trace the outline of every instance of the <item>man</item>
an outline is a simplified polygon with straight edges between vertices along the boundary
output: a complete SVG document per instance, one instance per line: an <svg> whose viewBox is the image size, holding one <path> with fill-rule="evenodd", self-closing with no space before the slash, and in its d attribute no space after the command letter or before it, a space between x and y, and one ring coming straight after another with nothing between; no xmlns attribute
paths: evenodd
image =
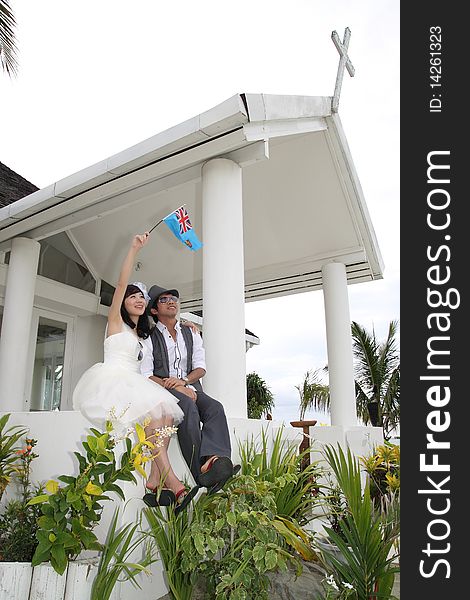
<svg viewBox="0 0 470 600"><path fill-rule="evenodd" d="M178 428L178 439L183 456L191 471L197 484L208 488L212 493L222 488L226 481L240 469L238 465L234 468L231 459L231 446L227 421L222 404L209 396L203 391L200 379L206 374L205 355L201 336L186 325L182 325L178 318L179 308L179 292L175 289L166 289L155 285L150 288L148 310L156 325L150 337L144 340L146 347L141 367L141 373L164 387L179 400L179 405L184 414L184 419Z"/></svg>

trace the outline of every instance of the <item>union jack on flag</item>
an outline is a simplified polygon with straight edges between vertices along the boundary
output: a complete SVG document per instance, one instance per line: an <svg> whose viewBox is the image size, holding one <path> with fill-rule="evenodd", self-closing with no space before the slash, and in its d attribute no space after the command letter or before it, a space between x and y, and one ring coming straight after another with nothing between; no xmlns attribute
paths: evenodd
<svg viewBox="0 0 470 600"><path fill-rule="evenodd" d="M180 207L175 212L180 228L180 233L181 235L185 233L192 228L188 213L184 207Z"/></svg>
<svg viewBox="0 0 470 600"><path fill-rule="evenodd" d="M196 251L202 247L202 245L194 231L188 214L183 205L166 217L163 220L176 237L178 239L189 248L194 251Z"/></svg>

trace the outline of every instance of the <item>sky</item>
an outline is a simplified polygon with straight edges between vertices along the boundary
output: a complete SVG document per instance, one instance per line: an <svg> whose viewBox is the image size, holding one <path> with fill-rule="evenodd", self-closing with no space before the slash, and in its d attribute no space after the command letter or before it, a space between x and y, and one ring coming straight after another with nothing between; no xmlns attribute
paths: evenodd
<svg viewBox="0 0 470 600"><path fill-rule="evenodd" d="M339 106L340 116L386 268L382 280L349 286L350 318L384 340L390 321L399 319L399 0L239 0L235 2L211 0L168 2L136 0L131 4L122 0L83 0L79 2L10 0L18 22L19 74L13 80L0 73L0 161L39 187L44 187L213 107L236 93L253 93L333 96L339 56L330 36L335 29L342 40L346 26L352 31L348 53L356 72L352 79L345 71ZM260 344L247 352L247 372L257 371L274 394L273 419L288 421L299 419L299 396L295 386L301 384L307 371L327 365L323 294L318 291L246 304L246 327L260 338ZM309 411L307 417L329 424L329 415Z"/></svg>

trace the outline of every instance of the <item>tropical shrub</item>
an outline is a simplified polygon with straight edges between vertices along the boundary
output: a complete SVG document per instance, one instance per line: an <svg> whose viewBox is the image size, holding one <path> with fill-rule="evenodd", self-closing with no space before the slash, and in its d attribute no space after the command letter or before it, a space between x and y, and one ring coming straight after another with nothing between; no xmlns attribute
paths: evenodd
<svg viewBox="0 0 470 600"><path fill-rule="evenodd" d="M171 597L175 600L191 600L194 586L197 579L197 573L184 570L180 567L185 553L186 541L190 535L190 514L188 510L182 511L177 517L171 507L166 508L157 507L153 508L148 508L143 511L150 528L149 536L154 540L164 567L166 576L166 582L169 588ZM195 513L201 509L198 503L194 508Z"/></svg>
<svg viewBox="0 0 470 600"><path fill-rule="evenodd" d="M241 473L252 477L256 480L268 482L274 484L272 491L276 505L276 513L284 518L296 519L302 526L312 519L312 507L318 502L319 480L321 471L317 461L303 468L304 459L309 453L309 448L300 454L298 444L290 442L283 436L284 428L279 428L270 445L267 432L263 429L261 433L261 438L259 442L252 439L239 444L239 451L241 462Z"/></svg>
<svg viewBox="0 0 470 600"><path fill-rule="evenodd" d="M28 501L34 496L42 493L42 486L36 486L34 490L30 480L31 472L31 462L39 456L32 450L38 441L31 438L26 438L24 447L16 451L18 461L14 466L12 476L20 489L20 498L8 501L0 518L0 561L17 562L30 562L37 546L36 533L38 528L37 521L40 515L40 510L38 506L28 506Z"/></svg>
<svg viewBox="0 0 470 600"><path fill-rule="evenodd" d="M273 395L265 381L257 373L253 372L246 375L247 400L248 418L256 419L260 419L267 416L274 406L274 399Z"/></svg>
<svg viewBox="0 0 470 600"><path fill-rule="evenodd" d="M53 567L59 574L63 574L70 559L74 558L83 550L102 550L103 546L99 542L93 530L100 520L102 512L102 502L110 499L108 493L114 492L124 501L124 494L117 482L122 481L136 482L133 472L137 469L143 476L147 476L142 467L143 462L151 459L149 450L155 446L146 439L144 428L137 423L136 430L139 440L133 448L130 438L125 438L125 448L118 465L114 452L116 443L112 433L112 426L109 422L105 433L90 428L91 433L83 443L84 453L74 452L77 459L79 472L77 476L65 475L58 477L59 481L66 484L62 486L55 480L48 481L45 487L48 493L33 498L29 501L28 506L40 504L41 515L38 521L39 528L37 534L38 545L32 560L33 567L45 561L50 561Z"/></svg>
<svg viewBox="0 0 470 600"><path fill-rule="evenodd" d="M367 481L362 492L359 461L354 458L348 447L346 455L339 444L336 449L332 446L325 446L324 451L326 459L331 468L339 486L346 499L348 510L340 522L341 536L330 527L325 527L329 541L334 545L334 550L321 546L321 552L325 567L333 577L338 588L344 588L346 583L354 588L357 600L366 600L377 597L390 598L394 580L394 573L400 570L392 564L398 556L393 552L395 542L399 534L397 500L393 495L378 508L370 496L370 487Z"/></svg>
<svg viewBox="0 0 470 600"><path fill-rule="evenodd" d="M115 511L111 520L107 534L106 540L101 552L99 565L92 586L90 600L108 600L117 582L123 578L130 581L137 588L141 587L137 580L137 575L143 572L149 574L147 567L156 560L153 556L153 549L148 537L140 529L140 520L136 523L129 523L118 528L119 514L119 506ZM129 560L133 554L143 543L145 547L143 557L138 563Z"/></svg>
<svg viewBox="0 0 470 600"><path fill-rule="evenodd" d="M380 503L383 497L392 493L399 495L400 485L400 446L385 442L385 444L377 446L371 455L360 459L368 475L370 487L370 494L374 501Z"/></svg>
<svg viewBox="0 0 470 600"><path fill-rule="evenodd" d="M15 472L15 468L18 461L18 456L17 451L21 449L16 445L21 437L27 433L27 429L21 426L14 426L7 428L6 427L11 414L7 413L0 417L0 500L11 479L11 475Z"/></svg>
<svg viewBox="0 0 470 600"><path fill-rule="evenodd" d="M176 600L190 600L194 584L204 581L205 597L217 600L261 600L267 597L269 585L268 572L285 568L292 563L300 574L301 568L299 557L312 561L317 557L311 546L311 539L294 520L277 515L274 493L276 484L267 481L257 480L250 476L241 475L228 482L222 491L214 495L202 496L194 506L192 513L184 512L175 517L174 512L171 508L165 514L161 508L146 509L145 513L162 558L172 596Z"/></svg>

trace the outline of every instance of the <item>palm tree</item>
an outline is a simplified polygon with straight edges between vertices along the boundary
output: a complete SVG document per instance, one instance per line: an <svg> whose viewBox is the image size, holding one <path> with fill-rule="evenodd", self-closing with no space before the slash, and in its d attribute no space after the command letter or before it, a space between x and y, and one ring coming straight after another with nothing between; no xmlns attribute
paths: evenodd
<svg viewBox="0 0 470 600"><path fill-rule="evenodd" d="M265 381L256 373L253 372L246 375L248 418L259 419L267 416L269 412L274 406L274 399L273 395Z"/></svg>
<svg viewBox="0 0 470 600"><path fill-rule="evenodd" d="M364 423L383 427L384 439L389 439L390 435L399 426L400 390L400 366L396 338L398 326L398 321L390 321L388 333L385 342L380 342L376 339L375 332L371 334L356 322L352 322L351 329L352 333L355 375L356 407L357 415ZM302 420L307 409L312 408L322 411L328 411L330 406L329 386L321 382L319 370L307 373L303 382L300 386L296 386L300 396L300 416Z"/></svg>
<svg viewBox="0 0 470 600"><path fill-rule="evenodd" d="M307 372L303 381L299 386L295 386L299 392L300 398L300 419L303 420L305 416L306 411L310 408L323 412L329 411L330 401L329 390L329 386L321 381L321 377L320 373L322 370L326 372L327 368L325 367L324 369L318 369L314 371L307 371Z"/></svg>
<svg viewBox="0 0 470 600"><path fill-rule="evenodd" d="M387 338L384 342L377 342L374 330L371 335L365 329L355 322L352 323L353 349L355 360L355 381L357 414L365 424L370 423L374 426L383 426L385 440L389 438L393 430L399 426L400 392L400 365L396 339L398 321L390 321Z"/></svg>
<svg viewBox="0 0 470 600"><path fill-rule="evenodd" d="M17 50L15 34L16 22L13 12L10 5L9 0L0 0L0 63L3 71L10 77L17 74L18 65L16 56L17 54Z"/></svg>

